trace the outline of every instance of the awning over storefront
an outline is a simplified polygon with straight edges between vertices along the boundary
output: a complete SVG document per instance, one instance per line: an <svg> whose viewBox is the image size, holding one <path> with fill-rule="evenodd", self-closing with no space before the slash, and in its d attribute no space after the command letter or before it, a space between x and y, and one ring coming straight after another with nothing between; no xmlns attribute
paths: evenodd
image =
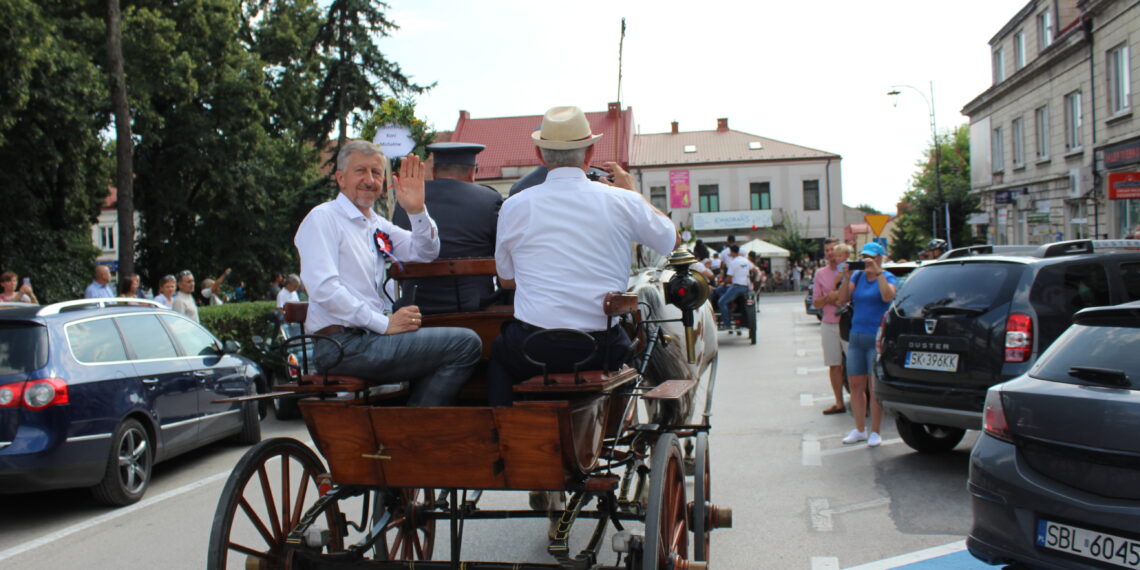
<svg viewBox="0 0 1140 570"><path fill-rule="evenodd" d="M975 225L990 224L990 218L988 212L983 212L979 213L972 214L967 218L966 223L970 225Z"/></svg>

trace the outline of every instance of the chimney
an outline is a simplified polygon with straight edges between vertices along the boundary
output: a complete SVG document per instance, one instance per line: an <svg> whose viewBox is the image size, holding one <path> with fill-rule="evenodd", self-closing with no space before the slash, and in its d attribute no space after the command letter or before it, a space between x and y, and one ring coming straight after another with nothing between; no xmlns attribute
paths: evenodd
<svg viewBox="0 0 1140 570"><path fill-rule="evenodd" d="M671 123L671 133L674 134L678 134L679 132L679 124L676 120Z"/></svg>
<svg viewBox="0 0 1140 570"><path fill-rule="evenodd" d="M717 118L717 132L726 132L729 130L728 125L728 118Z"/></svg>
<svg viewBox="0 0 1140 570"><path fill-rule="evenodd" d="M468 111L464 110L460 110L459 113L460 117L460 121L465 121L470 119L470 114Z"/></svg>
<svg viewBox="0 0 1140 570"><path fill-rule="evenodd" d="M608 115L612 118L618 118L620 115L620 102L609 102L608 105Z"/></svg>

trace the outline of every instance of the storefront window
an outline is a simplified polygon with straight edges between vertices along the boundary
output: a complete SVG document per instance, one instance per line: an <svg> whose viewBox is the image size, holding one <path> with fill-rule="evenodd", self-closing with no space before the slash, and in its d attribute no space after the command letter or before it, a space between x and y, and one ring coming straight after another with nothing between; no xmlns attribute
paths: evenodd
<svg viewBox="0 0 1140 570"><path fill-rule="evenodd" d="M1118 219L1120 231L1120 237L1127 236L1137 228L1140 224L1140 199L1128 199L1126 200L1117 200Z"/></svg>

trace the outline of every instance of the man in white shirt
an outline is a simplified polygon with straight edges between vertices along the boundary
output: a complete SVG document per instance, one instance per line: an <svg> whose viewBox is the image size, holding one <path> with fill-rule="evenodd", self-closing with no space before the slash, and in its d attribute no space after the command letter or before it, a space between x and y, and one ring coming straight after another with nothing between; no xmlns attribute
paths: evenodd
<svg viewBox="0 0 1140 570"><path fill-rule="evenodd" d="M498 276L505 287L515 287L514 320L506 324L492 346L488 370L489 399L492 406L509 406L513 400L512 386L543 371L523 355L522 345L531 334L547 329L573 329L591 335L598 346L592 354L581 349L583 343L540 335L527 344L527 356L547 364L550 372L570 372L575 361L590 357L579 369L617 369L630 342L621 327L610 328L602 305L606 292L626 290L633 242L639 242L665 255L681 242L671 221L633 189L632 177L613 162L603 166L612 176L595 183L585 177L594 155L594 144L601 135L594 135L583 112L578 107L554 107L545 114L540 130L532 134L539 158L548 171L545 182L505 200L499 215L495 256Z"/></svg>
<svg viewBox="0 0 1140 570"><path fill-rule="evenodd" d="M418 157L411 155L404 159L398 177L393 177L395 197L410 219L411 231L400 228L373 212L374 203L385 195L388 185L387 160L377 145L364 141L350 141L338 153L336 178L340 191L335 200L314 207L299 226L294 242L300 254L303 279L310 297L305 327L307 332L330 336L344 347L344 359L334 368L329 368L339 354L332 342L318 342L313 353L319 369L333 373L368 378L388 383L413 382L409 404L416 406L450 405L483 353L479 336L470 329L438 327L420 329L421 313L416 305L405 306L390 314L391 302L381 294L388 262L435 260L440 247L437 230L424 205L424 166Z"/></svg>
<svg viewBox="0 0 1140 570"><path fill-rule="evenodd" d="M734 244L729 246L729 257L726 261L726 283L717 303L723 328L730 328L732 321L729 305L733 301L747 294L750 281L749 277L754 265L744 256L740 255L738 245Z"/></svg>
<svg viewBox="0 0 1140 570"><path fill-rule="evenodd" d="M111 277L109 268L104 265L97 265L95 269L93 282L89 284L85 290L85 298L111 298L115 297L114 291L110 285Z"/></svg>
<svg viewBox="0 0 1140 570"><path fill-rule="evenodd" d="M300 277L295 274L291 274L284 280L284 286L278 294L276 301L276 309L283 312L285 308L285 304L291 302L301 302L297 290L300 285Z"/></svg>

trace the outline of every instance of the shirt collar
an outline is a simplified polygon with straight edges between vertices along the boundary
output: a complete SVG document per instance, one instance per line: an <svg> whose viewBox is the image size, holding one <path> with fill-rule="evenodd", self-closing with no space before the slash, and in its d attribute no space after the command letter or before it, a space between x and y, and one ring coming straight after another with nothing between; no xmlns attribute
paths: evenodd
<svg viewBox="0 0 1140 570"><path fill-rule="evenodd" d="M370 219L374 217L374 213L370 211L368 216L365 216L345 194L338 192L336 199L334 201L346 218L353 220L362 219Z"/></svg>
<svg viewBox="0 0 1140 570"><path fill-rule="evenodd" d="M549 171L547 175L547 179L585 179L585 173L581 168L571 167L560 167Z"/></svg>

